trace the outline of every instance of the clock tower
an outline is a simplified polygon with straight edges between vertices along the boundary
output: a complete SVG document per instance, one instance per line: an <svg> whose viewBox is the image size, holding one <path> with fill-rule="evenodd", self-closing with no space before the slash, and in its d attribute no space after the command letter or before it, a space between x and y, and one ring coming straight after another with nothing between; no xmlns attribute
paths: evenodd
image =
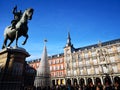
<svg viewBox="0 0 120 90"><path fill-rule="evenodd" d="M69 79L70 74L71 76L72 70L72 54L75 49L72 44L71 41L70 33L68 32L67 42L64 48L64 57L65 63L65 67L66 77L67 75L66 79ZM68 82L67 81L67 83L68 83Z"/></svg>
<svg viewBox="0 0 120 90"><path fill-rule="evenodd" d="M67 42L64 48L64 54L70 53L69 54L73 52L74 50L73 44L71 44L71 41L70 32L68 32Z"/></svg>

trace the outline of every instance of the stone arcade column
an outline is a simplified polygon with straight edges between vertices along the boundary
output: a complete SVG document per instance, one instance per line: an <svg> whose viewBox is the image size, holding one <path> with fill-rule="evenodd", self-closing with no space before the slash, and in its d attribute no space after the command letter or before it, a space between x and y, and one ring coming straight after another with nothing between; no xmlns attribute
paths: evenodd
<svg viewBox="0 0 120 90"><path fill-rule="evenodd" d="M24 86L24 70L26 57L29 57L30 56L28 52L24 49L19 47L18 48L14 48L10 47L11 48L6 48L0 51L0 90L24 90L22 89Z"/></svg>

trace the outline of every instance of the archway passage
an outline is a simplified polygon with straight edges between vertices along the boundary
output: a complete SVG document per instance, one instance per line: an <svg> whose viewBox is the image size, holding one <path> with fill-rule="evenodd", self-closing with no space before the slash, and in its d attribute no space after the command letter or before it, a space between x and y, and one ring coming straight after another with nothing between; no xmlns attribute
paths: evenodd
<svg viewBox="0 0 120 90"><path fill-rule="evenodd" d="M65 85L65 81L66 80L62 79L60 81L62 85Z"/></svg>
<svg viewBox="0 0 120 90"><path fill-rule="evenodd" d="M70 85L71 85L71 80L69 79L67 79L67 84Z"/></svg>
<svg viewBox="0 0 120 90"><path fill-rule="evenodd" d="M55 80L52 80L52 85L55 86Z"/></svg>
<svg viewBox="0 0 120 90"><path fill-rule="evenodd" d="M116 76L114 78L114 83L116 83L120 85L120 77Z"/></svg>
<svg viewBox="0 0 120 90"><path fill-rule="evenodd" d="M80 86L83 86L85 83L85 81L82 77L79 81Z"/></svg>
<svg viewBox="0 0 120 90"><path fill-rule="evenodd" d="M112 82L111 81L111 79L109 75L105 75L107 76L104 78L104 84L108 84L109 86Z"/></svg>
<svg viewBox="0 0 120 90"><path fill-rule="evenodd" d="M96 85L101 84L101 79L98 77L96 77L95 82Z"/></svg>
<svg viewBox="0 0 120 90"><path fill-rule="evenodd" d="M77 84L77 79L75 77L73 80L73 85L77 85L78 83Z"/></svg>
<svg viewBox="0 0 120 90"><path fill-rule="evenodd" d="M87 84L93 83L92 79L90 78L87 79Z"/></svg>

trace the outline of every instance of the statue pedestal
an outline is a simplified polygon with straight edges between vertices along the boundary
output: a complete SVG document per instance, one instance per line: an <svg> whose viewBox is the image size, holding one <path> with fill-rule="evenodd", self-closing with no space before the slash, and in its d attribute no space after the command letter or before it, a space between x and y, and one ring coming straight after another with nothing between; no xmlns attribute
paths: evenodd
<svg viewBox="0 0 120 90"><path fill-rule="evenodd" d="M21 90L22 87L24 87L24 77L25 63L26 57L29 57L30 56L28 52L25 49L21 48L17 47L19 48L15 48L9 47L11 48L6 48L0 51L0 90Z"/></svg>

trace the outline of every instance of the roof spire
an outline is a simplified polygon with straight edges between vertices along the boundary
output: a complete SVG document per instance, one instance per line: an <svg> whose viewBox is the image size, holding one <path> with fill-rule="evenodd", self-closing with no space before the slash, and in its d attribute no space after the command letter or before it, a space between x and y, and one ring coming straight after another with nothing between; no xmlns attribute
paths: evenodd
<svg viewBox="0 0 120 90"><path fill-rule="evenodd" d="M70 33L69 31L68 34L67 42L66 46L71 46L71 42Z"/></svg>

